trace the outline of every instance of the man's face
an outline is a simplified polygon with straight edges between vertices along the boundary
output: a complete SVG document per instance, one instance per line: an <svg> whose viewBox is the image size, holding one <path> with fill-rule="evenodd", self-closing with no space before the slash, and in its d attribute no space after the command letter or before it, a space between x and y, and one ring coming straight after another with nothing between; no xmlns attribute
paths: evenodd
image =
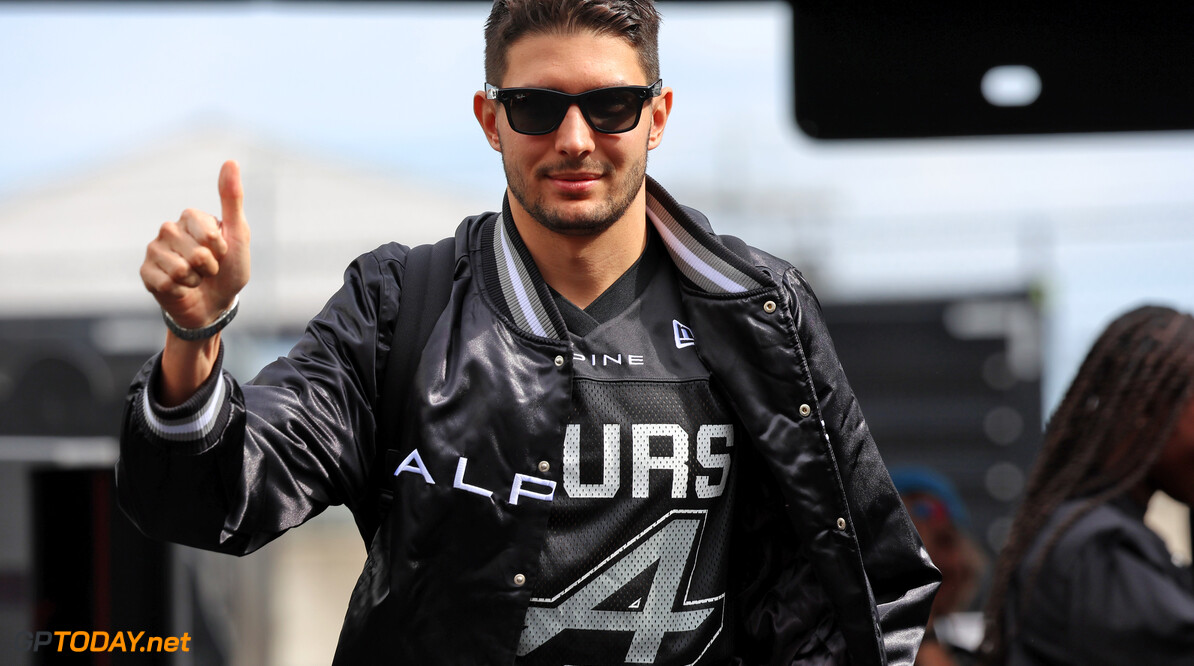
<svg viewBox="0 0 1194 666"><path fill-rule="evenodd" d="M512 208L522 208L537 222L552 232L572 236L597 235L619 220L643 190L648 149L658 146L671 101L671 91L666 89L663 96L646 101L638 125L627 133L603 134L590 127L577 106L570 106L559 128L546 135L526 135L515 132L508 123L504 108L479 93L474 103L476 114L492 146L501 152L510 192L513 196ZM552 89L567 93L579 93L598 88L648 84L634 48L622 38L585 32L524 36L510 46L503 81L491 83L503 88L524 87Z"/></svg>

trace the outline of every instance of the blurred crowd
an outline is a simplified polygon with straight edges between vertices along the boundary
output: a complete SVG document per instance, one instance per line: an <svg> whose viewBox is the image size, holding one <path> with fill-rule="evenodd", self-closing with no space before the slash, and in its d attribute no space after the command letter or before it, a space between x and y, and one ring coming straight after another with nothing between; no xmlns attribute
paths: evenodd
<svg viewBox="0 0 1194 666"><path fill-rule="evenodd" d="M1007 540L993 568L971 536L967 509L947 477L929 468L894 468L891 475L929 554L944 579L934 603L929 628L916 662L920 666L966 666L972 664L1108 666L1194 664L1194 582L1189 566L1178 565L1162 539L1144 524L1145 509L1158 490L1189 506L1194 502L1194 317L1168 308L1144 306L1119 316L1098 337L1046 427L1044 439Z"/></svg>

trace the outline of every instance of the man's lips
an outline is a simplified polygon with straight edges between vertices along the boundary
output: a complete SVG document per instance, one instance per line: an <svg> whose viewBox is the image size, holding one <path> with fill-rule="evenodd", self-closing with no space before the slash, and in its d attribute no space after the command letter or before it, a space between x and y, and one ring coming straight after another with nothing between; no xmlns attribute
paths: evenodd
<svg viewBox="0 0 1194 666"><path fill-rule="evenodd" d="M548 177L555 187L568 192L582 192L587 190L594 186L601 178L600 174L590 173L562 173L550 174Z"/></svg>
<svg viewBox="0 0 1194 666"><path fill-rule="evenodd" d="M548 174L548 177L554 180L576 181L595 180L601 177L601 173L585 172L559 172L557 173Z"/></svg>

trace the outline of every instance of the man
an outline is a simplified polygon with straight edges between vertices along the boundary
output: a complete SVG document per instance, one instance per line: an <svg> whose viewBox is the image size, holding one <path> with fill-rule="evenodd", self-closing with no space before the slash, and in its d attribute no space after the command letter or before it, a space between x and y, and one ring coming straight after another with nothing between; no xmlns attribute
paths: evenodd
<svg viewBox="0 0 1194 666"><path fill-rule="evenodd" d="M396 453L383 472L394 498L376 533L367 531L369 558L351 599L336 656L336 663L561 664L653 663L912 664L937 580L873 444L824 330L818 305L798 271L774 258L712 235L702 215L681 205L645 174L647 151L659 145L674 97L658 78L657 15L650 1L507 0L495 3L486 28L486 89L475 94L474 111L489 143L501 154L509 187L501 212L469 217L457 228L452 293L411 376L405 405L380 395L387 357L407 350L393 335L405 284L407 248L391 244L360 257L292 352L243 387L221 371L218 329L228 322L249 273L248 238L237 166L227 162L219 175L223 220L189 209L150 244L141 276L164 310L171 330L161 357L149 363L132 387L118 471L123 506L143 530L155 536L233 554L247 553L334 503L367 512L377 490L369 483L379 449ZM398 412L395 441L378 441L377 423L390 409Z"/></svg>

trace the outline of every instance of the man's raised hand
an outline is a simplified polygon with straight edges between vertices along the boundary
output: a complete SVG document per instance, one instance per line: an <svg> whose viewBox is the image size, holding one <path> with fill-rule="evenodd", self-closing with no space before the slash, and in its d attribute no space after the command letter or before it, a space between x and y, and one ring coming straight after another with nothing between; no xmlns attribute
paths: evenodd
<svg viewBox="0 0 1194 666"><path fill-rule="evenodd" d="M149 243L140 273L144 284L160 305L180 326L187 328L201 328L211 323L232 304L236 296L248 282L250 271L250 233L243 209L243 195L238 164L231 160L224 163L220 172L218 186L221 200L222 221L209 214L195 209L185 209L177 221L163 223L155 240Z"/></svg>

